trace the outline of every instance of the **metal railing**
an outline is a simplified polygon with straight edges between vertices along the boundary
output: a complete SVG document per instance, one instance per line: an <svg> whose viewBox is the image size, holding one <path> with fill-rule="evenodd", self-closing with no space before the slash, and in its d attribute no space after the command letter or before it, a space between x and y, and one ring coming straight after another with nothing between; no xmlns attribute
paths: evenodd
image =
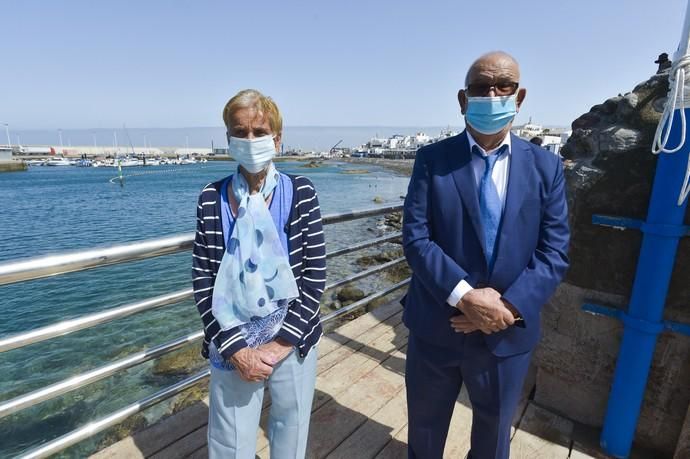
<svg viewBox="0 0 690 459"><path fill-rule="evenodd" d="M61 254L0 263L0 286L20 282L160 256L189 250L193 243L193 232L154 240L149 240ZM178 350L186 345L200 341L204 333L200 331L147 349L81 374L0 403L0 419L28 408L111 376L119 372ZM146 311L177 303L194 296L191 288L162 295L17 334L0 339L0 353L19 348ZM96 434L153 405L169 398L204 380L210 374L207 369L100 419L24 453L21 457L47 457ZM322 219L325 225L382 215L401 210L402 204L326 215ZM324 323L362 307L403 287L409 283L409 278L321 317ZM403 262L405 258L401 257L325 285L327 290L382 272L391 267ZM401 238L400 231L326 253L327 258L339 256Z"/></svg>
<svg viewBox="0 0 690 459"><path fill-rule="evenodd" d="M60 322L33 330L0 339L0 353L29 345L91 327L142 312L168 305L174 304L185 299L192 297L193 289L190 288L152 298L73 319Z"/></svg>
<svg viewBox="0 0 690 459"><path fill-rule="evenodd" d="M61 274L80 271L116 264L146 259L188 250L192 248L195 233L185 233L160 239L140 241L101 248L74 251L60 254L17 260L0 264L0 285L48 277ZM326 225L368 217L381 215L401 210L403 205L397 204L377 208L351 211L326 215L322 216L322 223Z"/></svg>
<svg viewBox="0 0 690 459"><path fill-rule="evenodd" d="M52 338L65 335L70 333L146 311L173 304L193 296L193 288L186 289L158 296L141 301L110 309L78 318L64 321L30 331L8 336L0 339L0 353L43 341ZM392 241L401 237L401 233L397 232L386 236L366 241L341 249L326 254L327 259L349 253L383 243ZM365 277L359 273L356 278L350 279L349 282ZM326 286L331 289L340 285ZM402 261L402 257L397 260Z"/></svg>
<svg viewBox="0 0 690 459"><path fill-rule="evenodd" d="M31 258L0 264L0 285L42 278L116 264L146 259L188 250L192 248L195 233L186 233L160 239L141 241L101 248L74 251L53 255Z"/></svg>
<svg viewBox="0 0 690 459"><path fill-rule="evenodd" d="M14 413L55 397L59 396L103 379L121 371L172 352L188 344L199 341L203 338L203 332L198 332L187 336L175 339L171 341L111 363L90 371L37 390L0 403L0 419ZM327 285L325 290L331 290L340 286L375 274L404 261L404 257L402 257L347 277L343 279ZM370 298L360 305L360 299L354 308L350 305L346 306L347 312L389 293ZM25 338L11 340L11 338L6 341L27 343L29 340ZM335 312L337 317L346 308L342 308ZM19 344L12 348L22 347L27 344ZM322 319L325 320L331 316L330 314ZM55 326L44 327L49 329Z"/></svg>

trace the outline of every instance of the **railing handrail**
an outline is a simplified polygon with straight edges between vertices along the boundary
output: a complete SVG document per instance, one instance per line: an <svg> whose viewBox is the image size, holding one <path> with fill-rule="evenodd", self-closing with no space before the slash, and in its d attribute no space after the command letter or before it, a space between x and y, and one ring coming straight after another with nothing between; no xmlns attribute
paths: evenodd
<svg viewBox="0 0 690 459"><path fill-rule="evenodd" d="M188 288L121 306L63 321L28 331L0 338L0 353L5 352L49 339L67 334L142 312L177 303L193 296L193 288Z"/></svg>
<svg viewBox="0 0 690 459"><path fill-rule="evenodd" d="M197 384L210 376L210 370L206 369L175 384L167 387L149 396L127 406L102 418L37 447L21 454L20 459L26 459L43 458L48 457L96 434L123 421L129 417L145 409L171 397Z"/></svg>
<svg viewBox="0 0 690 459"><path fill-rule="evenodd" d="M157 239L152 239L83 250L78 250L49 255L9 261L0 264L0 285L4 285L74 272L82 271L99 267L161 256L191 249L195 233L184 233Z"/></svg>
<svg viewBox="0 0 690 459"><path fill-rule="evenodd" d="M130 355L89 371L67 378L55 383L5 401L0 402L0 419L30 407L106 378L124 370L173 352L189 344L202 340L204 336L203 330L187 335Z"/></svg>
<svg viewBox="0 0 690 459"><path fill-rule="evenodd" d="M193 296L193 289L189 288L154 297L75 318L62 321L42 327L0 338L0 353L5 352L71 333L139 313L174 304ZM397 232L385 236L365 241L327 253L327 258L341 255L399 238L401 233ZM364 271L344 279L333 285L326 286L328 289L356 280L387 268L392 264L386 264L377 267L372 271ZM395 262L402 262L402 257Z"/></svg>
<svg viewBox="0 0 690 459"><path fill-rule="evenodd" d="M132 261L156 257L188 250L192 247L195 233L184 233L161 238L144 240L92 249L80 250L16 260L0 263L0 286L25 281L85 270ZM322 221L324 225L390 213L402 209L402 203L391 205L361 210L355 210L330 214L323 216Z"/></svg>

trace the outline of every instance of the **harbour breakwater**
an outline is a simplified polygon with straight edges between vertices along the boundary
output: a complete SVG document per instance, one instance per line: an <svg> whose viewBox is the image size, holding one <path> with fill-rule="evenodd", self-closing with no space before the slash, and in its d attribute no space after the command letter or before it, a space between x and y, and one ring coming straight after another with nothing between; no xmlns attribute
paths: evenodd
<svg viewBox="0 0 690 459"><path fill-rule="evenodd" d="M0 172L14 172L23 171L27 170L27 164L22 161L9 161L5 162L0 162Z"/></svg>

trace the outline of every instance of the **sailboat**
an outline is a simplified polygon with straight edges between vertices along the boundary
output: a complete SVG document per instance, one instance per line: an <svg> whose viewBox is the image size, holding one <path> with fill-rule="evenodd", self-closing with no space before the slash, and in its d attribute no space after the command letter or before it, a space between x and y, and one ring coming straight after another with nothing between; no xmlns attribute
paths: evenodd
<svg viewBox="0 0 690 459"><path fill-rule="evenodd" d="M126 156L123 158L118 156L114 161L113 166L120 167L129 167L138 166L142 165L139 159L136 158L133 146L129 137L129 134L127 130L125 125L122 126L128 138L129 143L132 150L132 156ZM118 150L119 153L119 147Z"/></svg>

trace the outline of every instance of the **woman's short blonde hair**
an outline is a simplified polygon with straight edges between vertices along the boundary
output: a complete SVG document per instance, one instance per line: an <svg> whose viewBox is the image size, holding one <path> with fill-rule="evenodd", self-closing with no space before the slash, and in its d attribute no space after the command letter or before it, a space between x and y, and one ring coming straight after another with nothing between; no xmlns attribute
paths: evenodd
<svg viewBox="0 0 690 459"><path fill-rule="evenodd" d="M252 89L246 89L239 92L228 101L223 110L223 120L227 128L230 129L231 117L233 113L242 108L252 108L256 110L257 115L266 117L273 133L277 135L282 134L282 118L279 110L273 99L264 95L259 91Z"/></svg>

